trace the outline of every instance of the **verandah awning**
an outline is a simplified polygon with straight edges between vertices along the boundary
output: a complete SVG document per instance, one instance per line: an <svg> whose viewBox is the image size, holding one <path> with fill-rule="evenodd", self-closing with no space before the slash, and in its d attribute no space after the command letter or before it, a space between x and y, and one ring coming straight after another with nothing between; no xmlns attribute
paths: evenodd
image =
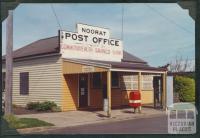
<svg viewBox="0 0 200 138"><path fill-rule="evenodd" d="M111 71L128 72L136 72L153 73L165 73L167 69L161 68L150 67L149 65L145 64L137 63L119 62L98 61L91 60L77 59L67 59L63 58L63 73L66 74L84 73L95 72L102 72Z"/></svg>

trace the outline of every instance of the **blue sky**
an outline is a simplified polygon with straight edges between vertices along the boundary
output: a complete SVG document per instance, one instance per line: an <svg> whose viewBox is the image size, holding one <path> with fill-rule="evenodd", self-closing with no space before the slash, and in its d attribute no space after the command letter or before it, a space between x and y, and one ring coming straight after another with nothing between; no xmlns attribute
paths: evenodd
<svg viewBox="0 0 200 138"><path fill-rule="evenodd" d="M124 29L123 38L124 50L125 50L147 61L150 65L157 66L164 65L175 58L177 56L181 56L193 60L195 55L195 22L189 15L187 10L182 9L179 5L175 4L124 4ZM56 13L63 30L72 31L76 31L75 29L76 23L82 23L108 28L110 29L112 38L121 39L121 34L122 4L53 4ZM39 39L45 38L57 35L59 26L54 15L50 4L20 4L14 11L14 49L17 49ZM2 24L2 40L3 45L2 50L2 54L5 54L5 27L6 19Z"/></svg>

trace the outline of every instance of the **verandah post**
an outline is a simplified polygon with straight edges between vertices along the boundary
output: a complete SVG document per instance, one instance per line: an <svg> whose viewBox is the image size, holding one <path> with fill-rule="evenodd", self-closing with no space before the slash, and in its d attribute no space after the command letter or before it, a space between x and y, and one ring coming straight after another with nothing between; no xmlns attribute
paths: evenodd
<svg viewBox="0 0 200 138"><path fill-rule="evenodd" d="M163 85L162 89L163 87L162 98L162 105L163 109L166 109L166 83L167 75L166 77L167 73L166 72L162 74L162 87Z"/></svg>
<svg viewBox="0 0 200 138"><path fill-rule="evenodd" d="M141 84L141 72L138 72L138 89L140 93L141 96L141 89L142 91ZM141 112L141 105L139 108L139 112Z"/></svg>
<svg viewBox="0 0 200 138"><path fill-rule="evenodd" d="M138 72L138 89L141 93L141 72Z"/></svg>
<svg viewBox="0 0 200 138"><path fill-rule="evenodd" d="M108 105L107 116L110 117L111 117L111 71L107 71L107 91Z"/></svg>

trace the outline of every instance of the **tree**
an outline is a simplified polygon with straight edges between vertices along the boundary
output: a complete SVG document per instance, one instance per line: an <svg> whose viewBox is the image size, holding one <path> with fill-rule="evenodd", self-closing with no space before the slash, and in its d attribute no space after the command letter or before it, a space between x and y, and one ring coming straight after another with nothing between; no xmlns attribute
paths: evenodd
<svg viewBox="0 0 200 138"><path fill-rule="evenodd" d="M192 66L192 61L188 59L188 57L185 59L182 58L182 56L178 57L177 55L175 58L175 60L169 62L169 68L168 70L172 72L184 72L189 71L193 72L195 70L195 66L193 64Z"/></svg>

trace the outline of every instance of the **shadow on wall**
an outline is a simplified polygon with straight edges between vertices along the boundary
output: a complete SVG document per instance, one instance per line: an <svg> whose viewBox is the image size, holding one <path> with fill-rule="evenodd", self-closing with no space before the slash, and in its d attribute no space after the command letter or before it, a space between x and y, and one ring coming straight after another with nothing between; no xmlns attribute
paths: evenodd
<svg viewBox="0 0 200 138"><path fill-rule="evenodd" d="M67 89L69 90L66 90L65 95L64 95L66 99L64 100L66 100L65 103L68 109L72 109L70 110L77 109L78 107L78 82L77 84L78 80L78 75L76 74L67 74L69 75L64 75L66 86L67 84Z"/></svg>

